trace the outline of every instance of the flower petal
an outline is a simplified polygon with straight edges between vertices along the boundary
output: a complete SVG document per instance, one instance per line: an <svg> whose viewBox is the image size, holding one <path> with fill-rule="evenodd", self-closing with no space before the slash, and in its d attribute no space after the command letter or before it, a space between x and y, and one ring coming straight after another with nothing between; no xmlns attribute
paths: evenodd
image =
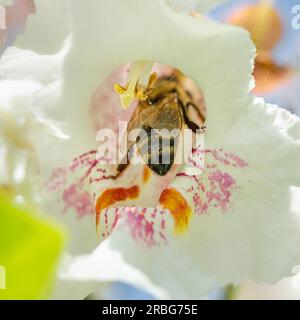
<svg viewBox="0 0 300 320"><path fill-rule="evenodd" d="M102 54L113 51L112 66L99 67L99 73L105 74L105 68L113 69L115 65L141 57L151 60L160 60L178 68L197 81L204 94L207 108L207 130L205 144L208 149L222 149L226 152L236 154L250 165L234 175L242 190L241 200L237 200L233 210L227 214L215 213L216 209L212 208L209 216L203 215L198 219L203 221L192 225L187 237L197 245L197 250L188 249L198 257L193 259L203 272L215 274L221 283L240 281L243 277L250 276L256 280L275 281L289 272L292 266L298 261L299 251L297 217L290 211L289 192L290 185L299 184L299 169L297 163L299 156L299 120L284 111L272 109L262 103L256 103L248 93L250 88L251 61L253 57L253 46L243 30L226 26L220 26L202 18L192 18L177 15L170 11L158 1L154 1L140 8L138 3L134 3L135 11L130 6L114 1L111 7L106 7L111 18L125 27L115 33L120 39L112 41L100 33L98 47L93 38L93 44ZM157 27L161 30L160 35L168 31L168 41L158 35L150 45L151 38L142 46L135 46L140 40L141 32L133 27L137 24L142 25L146 34L154 34ZM74 19L85 8L78 6L79 2L73 8ZM92 3L93 12L101 12L101 3ZM78 35L85 32L84 26L76 24L75 28ZM158 24L153 24L150 18L155 13L158 17ZM134 21L135 25L126 24L124 19ZM122 16L117 15L116 6L123 12ZM121 52L122 59L118 62L117 52ZM87 48L91 39L85 38ZM104 31L113 27L108 23ZM222 81L218 78L222 72ZM147 10L147 17L142 14ZM126 39L126 46L122 39Z"/></svg>
<svg viewBox="0 0 300 320"><path fill-rule="evenodd" d="M73 29L72 45L64 65L62 94L53 101L53 91L42 89L35 103L48 106L48 117L66 126L71 139L47 149L47 155L41 158L45 172L55 163L66 163L86 151L95 149L95 132L90 123L88 115L91 95L109 73L125 63L141 59L161 62L177 68L196 81L204 94L207 112L205 147L213 158L213 171L203 178L206 187L212 187L208 193L198 191L200 197L205 195L210 214L200 211L191 192L186 191L192 186L191 177L178 177L172 186L181 193L194 212L188 231L182 235L169 236L168 244L146 249L131 237L128 228L121 227L97 248L93 255L82 257L76 273L68 272L70 278L78 278L78 273L86 280L103 280L99 267L100 259L106 259L107 247L119 251L122 258L115 261L116 265L125 261L131 271L143 270L143 278L139 281L146 286L147 279L156 284L168 290L178 297L198 297L208 290L216 278L219 283L238 282L246 277L272 282L289 273L293 265L299 263L300 254L299 225L299 208L291 208L291 201L294 197L290 191L290 186L299 186L300 179L299 164L299 150L300 128L299 119L284 111L255 100L249 93L252 83L251 73L254 48L246 31L233 27L221 25L204 18L179 14L169 8L163 1L155 0L144 2L133 0L129 2L118 0L102 1L90 0L88 5L83 0L73 0L70 4ZM78 237L73 237L73 249L79 245ZM119 270L109 276L120 279ZM89 33L90 29L97 30L96 37ZM86 219L88 227L84 230L91 230L90 220ZM77 236L86 225L80 229L78 222ZM134 277L128 277L128 281L135 282ZM106 261L110 261L110 251Z"/></svg>
<svg viewBox="0 0 300 320"><path fill-rule="evenodd" d="M16 46L22 49L28 49L41 54L52 54L59 51L64 41L70 33L70 25L68 22L67 3L63 0L40 0L36 2L36 13L29 17L25 32L18 36L15 46Z"/></svg>
<svg viewBox="0 0 300 320"><path fill-rule="evenodd" d="M150 293L159 298L166 298L175 297L180 298L187 297L202 298L202 294L204 294L210 290L213 284L213 279L204 276L195 269L190 259L190 255L188 251L184 251L185 247L180 247L181 240L178 244L177 251L173 251L173 246L170 247L166 246L145 252L145 248L135 245L135 241L130 237L124 229L119 229L119 231L114 233L109 241L105 240L91 255L79 256L75 257L64 271L64 278L71 280L78 280L89 283L97 281L118 280L146 290Z"/></svg>

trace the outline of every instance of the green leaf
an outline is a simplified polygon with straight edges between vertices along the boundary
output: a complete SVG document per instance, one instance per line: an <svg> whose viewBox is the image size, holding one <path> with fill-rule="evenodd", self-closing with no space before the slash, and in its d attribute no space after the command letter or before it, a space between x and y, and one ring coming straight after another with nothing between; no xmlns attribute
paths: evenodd
<svg viewBox="0 0 300 320"><path fill-rule="evenodd" d="M65 236L61 228L53 224L38 218L36 214L30 211L30 209L14 205L2 194L0 194L0 299L44 299L49 297L54 278L58 260L62 250Z"/></svg>

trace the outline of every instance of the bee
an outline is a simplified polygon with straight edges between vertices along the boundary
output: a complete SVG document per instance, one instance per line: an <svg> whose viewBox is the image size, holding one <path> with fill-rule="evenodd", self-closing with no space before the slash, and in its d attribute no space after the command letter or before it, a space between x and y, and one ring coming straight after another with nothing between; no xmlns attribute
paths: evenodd
<svg viewBox="0 0 300 320"><path fill-rule="evenodd" d="M135 139L131 141L127 138L127 159L117 166L118 177L127 167L133 155L135 146L138 150L143 161L152 171L160 176L166 175L173 166L178 144L180 134L184 128L189 128L195 133L199 128L204 129L205 113L203 109L195 99L193 93L187 89L187 79L182 73L176 72L174 76L162 77L157 79L155 85L147 94L147 99L140 100L127 126L127 136L128 138L134 128L139 133ZM166 129L174 134L164 134Z"/></svg>

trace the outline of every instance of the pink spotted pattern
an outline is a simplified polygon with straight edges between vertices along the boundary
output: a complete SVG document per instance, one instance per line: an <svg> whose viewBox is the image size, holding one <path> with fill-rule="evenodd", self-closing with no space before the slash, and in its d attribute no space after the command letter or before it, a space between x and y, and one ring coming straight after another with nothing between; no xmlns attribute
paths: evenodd
<svg viewBox="0 0 300 320"><path fill-rule="evenodd" d="M170 214L165 210L163 210L156 208L122 207L120 208L115 208L107 209L102 213L100 223L101 229L100 231L102 239L108 237L116 228L125 227L133 239L137 242L148 247L150 247L167 243L167 225L168 223L167 218Z"/></svg>
<svg viewBox="0 0 300 320"><path fill-rule="evenodd" d="M91 198L88 192L83 190L80 188L80 184L73 184L62 192L62 198L65 206L63 211L66 212L71 208L74 209L78 216L81 217L92 213L93 211L93 204L91 200Z"/></svg>
<svg viewBox="0 0 300 320"><path fill-rule="evenodd" d="M58 202L63 202L63 212L67 212L71 210L75 211L78 217L81 218L87 215L94 214L94 197L91 186L109 178L107 171L102 164L108 159L96 159L96 150L92 150L81 155L73 160L70 166L66 168L56 168L52 173L49 179L45 184L48 191L55 192Z"/></svg>
<svg viewBox="0 0 300 320"><path fill-rule="evenodd" d="M194 148L190 157L190 165L200 169L201 162L201 175L188 175L184 172L178 172L177 178L184 177L190 179L190 184L185 192L191 193L196 214L209 214L212 207L224 212L232 208L235 197L241 190L235 175L248 166L246 162L232 153L225 152L221 149L204 149ZM97 159L95 149L75 158L69 167L55 169L46 185L48 190L57 194L59 199L63 204L63 212L75 211L78 217L82 217L94 214L95 196L92 191L92 187L111 179L108 159ZM103 238L109 237L116 228L125 226L132 238L147 247L166 244L173 222L168 211L159 207L154 208L122 207L120 208L110 208L101 213L99 235ZM203 157L205 161L203 167Z"/></svg>
<svg viewBox="0 0 300 320"><path fill-rule="evenodd" d="M234 177L232 172L237 173L248 166L246 162L236 155L223 151L223 149L204 149L200 148L194 148L191 157L190 164L193 165L202 161L204 156L205 164L203 169L202 167L202 174L197 176L190 176L191 181L191 185L186 192L192 193L196 213L201 214L205 213L208 214L211 208L216 208L223 212L225 212L232 207L234 197L240 190L237 181ZM181 172L176 176L181 177L188 177L184 172Z"/></svg>

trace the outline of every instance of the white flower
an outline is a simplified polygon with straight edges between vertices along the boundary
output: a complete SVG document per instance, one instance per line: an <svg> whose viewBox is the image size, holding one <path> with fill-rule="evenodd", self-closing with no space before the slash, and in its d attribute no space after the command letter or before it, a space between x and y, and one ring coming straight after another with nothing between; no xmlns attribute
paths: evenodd
<svg viewBox="0 0 300 320"><path fill-rule="evenodd" d="M141 287L160 297L198 298L207 293L216 280L219 284L238 283L246 278L273 283L291 272L292 267L300 262L299 207L291 206L295 197L300 183L300 120L284 110L255 99L249 93L254 83L251 76L254 47L246 31L235 27L219 24L201 16L196 17L174 11L164 1L118 0L74 0L68 3L68 15L58 22L54 15L48 14L49 25L32 25L35 36L32 44L30 30L18 41L28 49L38 47L38 38L44 41L38 53L13 47L4 54L0 67L0 94L6 97L5 87L15 92L7 102L19 95L19 88L32 83L35 88L28 95L32 104L31 109L53 131L53 141L39 147L41 173L44 179L49 179L54 168L57 180L48 181L43 203L44 208L72 228L73 235L69 250L70 254L60 272L61 286L70 290L65 296L72 297L73 291L82 290L76 297L83 296L99 281L122 280ZM165 212L160 216L152 217L153 187L140 186L141 194L133 204L149 207L144 217L140 213L140 208L122 208L112 232L96 249L95 216L91 214L93 204L88 201L95 188L76 189L76 183L83 172L67 168L75 158L74 166L91 165L88 151L97 149L95 128L89 117L91 96L109 74L121 65L137 60L156 61L177 68L195 81L204 94L207 113L205 140L205 171L200 177L180 176L172 179L166 188L173 190L162 204L175 207L167 201L174 199L184 205L186 218L182 232L173 233L174 226L182 225L182 214ZM63 31L55 37L49 27L70 19L70 35L59 52L54 54L47 46L47 34L51 34L50 48L61 44ZM93 116L99 126L108 126L108 116L115 120L128 117L129 112L102 107ZM129 188L134 169L130 170L120 182L109 182L108 188L119 185ZM62 186L66 202L62 204L55 201L49 188L55 188ZM165 233L166 243L158 241L161 222L162 216L167 226ZM144 227L152 222L154 227L150 243ZM109 220L116 217L116 209L110 209ZM98 199L104 193L96 188ZM122 201L120 208L128 204ZM146 221L139 223L142 216Z"/></svg>

